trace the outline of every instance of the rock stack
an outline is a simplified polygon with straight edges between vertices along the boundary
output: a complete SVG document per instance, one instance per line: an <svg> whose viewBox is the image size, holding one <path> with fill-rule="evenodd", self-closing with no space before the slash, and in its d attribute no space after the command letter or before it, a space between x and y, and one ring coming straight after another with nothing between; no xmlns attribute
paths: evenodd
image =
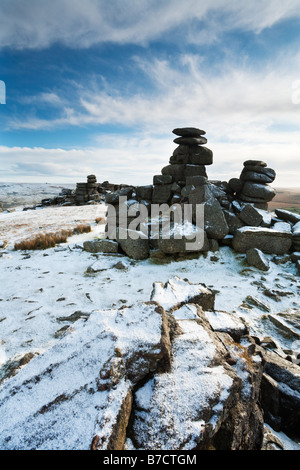
<svg viewBox="0 0 300 470"><path fill-rule="evenodd" d="M98 188L97 179L95 175L89 175L87 178L87 183L77 183L76 188L76 201L77 205L82 205L86 204L90 201L98 201L100 200L100 196L98 190Z"/></svg>
<svg viewBox="0 0 300 470"><path fill-rule="evenodd" d="M275 195L275 191L270 185L275 179L275 171L267 167L265 162L254 160L245 161L240 177L226 181L208 180L205 166L213 164L213 152L204 146L207 142L204 131L191 127L172 130L174 134L179 136L173 142L179 145L174 151L168 166L163 168L160 175L154 175L153 185L135 187L122 185L116 190L106 193L105 200L108 206L106 234L108 238L117 242L120 251L135 259L143 259L162 255L181 256L187 251L201 252L216 251L220 245L232 246L235 251L248 254L252 263L263 255L256 250L253 257L253 249L259 250L263 253L281 256L294 250L293 259L300 265L300 258L296 252L300 251L300 216L286 211L276 211L276 217L267 211L268 203ZM186 248L187 239L194 235L199 242L190 249ZM167 233L163 232L160 225L168 217ZM185 214L186 208L190 218L181 219L176 216ZM198 209L201 214L199 224L197 218ZM115 250L117 246L114 242L111 246ZM161 215L157 215L158 204Z"/></svg>
<svg viewBox="0 0 300 470"><path fill-rule="evenodd" d="M160 175L153 176L153 188L152 203L170 203L178 202L183 199L187 198L192 187L201 186L206 183L207 179L206 166L213 164L213 152L204 146L207 142L205 136L205 131L191 127L186 128L178 128L173 130L173 134L178 136L173 142L179 145L174 151L169 161L169 165L163 168Z"/></svg>
<svg viewBox="0 0 300 470"><path fill-rule="evenodd" d="M254 160L249 160L244 162L244 166L239 179L235 178L231 179L229 182L230 187L236 194L237 199L243 202L252 203L261 208L267 210L268 204L275 196L277 191L268 185L275 180L276 174L274 170L268 167L266 162Z"/></svg>

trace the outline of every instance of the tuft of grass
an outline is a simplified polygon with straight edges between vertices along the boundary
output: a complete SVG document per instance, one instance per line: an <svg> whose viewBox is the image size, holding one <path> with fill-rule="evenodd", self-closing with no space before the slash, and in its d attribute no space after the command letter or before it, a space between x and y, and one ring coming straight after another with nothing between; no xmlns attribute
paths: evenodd
<svg viewBox="0 0 300 470"><path fill-rule="evenodd" d="M42 250L54 247L58 244L66 243L69 237L75 234L87 233L91 232L91 226L88 224L78 224L75 228L71 229L64 229L60 231L51 233L40 233L30 238L15 243L14 248L16 250Z"/></svg>
<svg viewBox="0 0 300 470"><path fill-rule="evenodd" d="M73 234L78 234L87 233L91 232L91 226L88 224L78 224L73 230Z"/></svg>
<svg viewBox="0 0 300 470"><path fill-rule="evenodd" d="M95 220L96 223L99 224L104 224L105 222L105 218L101 217L97 217Z"/></svg>

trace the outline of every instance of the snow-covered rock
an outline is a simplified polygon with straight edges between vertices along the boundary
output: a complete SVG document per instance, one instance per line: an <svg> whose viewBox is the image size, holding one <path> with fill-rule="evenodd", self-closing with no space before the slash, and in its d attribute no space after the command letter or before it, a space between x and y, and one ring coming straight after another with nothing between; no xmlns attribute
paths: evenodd
<svg viewBox="0 0 300 470"><path fill-rule="evenodd" d="M0 417L1 427L0 448L5 449L52 449L72 450L88 449L92 446L103 449L122 448L124 444L126 425L120 422L119 415L123 413L125 420L129 419L132 386L153 370L169 368L169 341L164 311L154 303L150 302L119 310L98 311L91 315L88 320L79 321L67 335L52 348L43 354L36 357L12 379L3 382L0 391ZM118 434L117 442L114 438Z"/></svg>
<svg viewBox="0 0 300 470"><path fill-rule="evenodd" d="M151 300L156 302L163 307L167 311L178 308L187 303L198 304L206 310L212 310L214 307L215 294L204 285L202 284L191 284L188 280L182 279L177 276L173 278L168 280L168 282L164 284L160 282L155 282L153 285L153 289L151 295Z"/></svg>
<svg viewBox="0 0 300 470"><path fill-rule="evenodd" d="M281 255L287 253L291 247L292 243L292 238L291 234L284 231L273 230L269 228L255 227L247 227L247 226L237 230L233 242L233 248L238 252L246 253L249 249L254 248L260 249L263 253L276 254Z"/></svg>

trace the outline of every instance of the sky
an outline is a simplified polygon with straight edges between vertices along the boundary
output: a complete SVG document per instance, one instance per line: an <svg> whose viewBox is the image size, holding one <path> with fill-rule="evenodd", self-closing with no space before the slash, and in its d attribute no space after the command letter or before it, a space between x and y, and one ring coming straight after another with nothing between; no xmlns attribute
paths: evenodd
<svg viewBox="0 0 300 470"><path fill-rule="evenodd" d="M0 0L0 182L76 183L86 181L86 175L95 174L98 181L139 185L152 184L153 175L160 174L176 147L172 130L179 127L196 127L206 131L207 145L214 153L214 165L207 167L208 179L228 180L240 175L245 159L263 160L277 172L274 187L300 187L300 0L252 0L248 3L236 0L85 0Z"/></svg>

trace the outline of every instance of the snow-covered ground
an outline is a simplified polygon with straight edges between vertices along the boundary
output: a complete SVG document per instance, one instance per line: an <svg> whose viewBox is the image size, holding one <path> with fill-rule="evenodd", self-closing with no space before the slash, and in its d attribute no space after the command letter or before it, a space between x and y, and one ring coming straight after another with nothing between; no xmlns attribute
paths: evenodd
<svg viewBox="0 0 300 470"><path fill-rule="evenodd" d="M75 184L71 185L67 184L66 185L58 184L51 184L43 183L45 184L31 183L14 183L0 182L0 202L3 203L5 208L20 206L29 206L41 202L41 200L53 197L58 196L63 188L75 189L76 185Z"/></svg>
<svg viewBox="0 0 300 470"><path fill-rule="evenodd" d="M134 261L122 255L91 254L82 249L84 241L103 236L104 226L95 222L96 217L102 217L106 207L101 204L77 207L50 207L24 212L18 208L13 212L0 213L0 248L5 240L7 244L0 251L0 381L1 377L1 365L30 353L40 353L49 349L63 337L67 330L71 331L76 321L100 310L149 301L154 282L165 282L177 276L194 284L202 283L216 292L215 310L230 312L245 319L251 328L251 333L261 338L271 336L282 349L299 348L299 325L294 321L296 335L291 338L278 329L268 316L282 314L287 317L279 317L283 323L287 318L293 321L300 309L299 293L300 285L295 265L291 262L277 265L271 261L269 272L263 272L248 266L244 255L236 253L226 246L221 247L219 251L203 254L199 258L166 263L153 258L142 261ZM73 227L80 223L91 223L92 233L70 237L67 243L47 250L26 252L13 250L15 242L39 232L48 232L67 227ZM270 297L266 292L277 294ZM270 262L273 256L268 255Z"/></svg>
<svg viewBox="0 0 300 470"><path fill-rule="evenodd" d="M272 322L268 320L268 315L287 312L292 318L294 312L300 309L299 294L300 285L295 266L291 261L283 265L272 263L269 272L262 272L247 265L244 255L234 253L229 247L223 247L217 252L203 255L199 258L162 264L155 260L135 261L121 255L92 254L82 250L82 241L103 236L104 225L95 224L95 218L104 214L104 205L75 207L53 207L31 211L0 214L0 241L8 240L8 245L1 250L0 293L0 363L27 352L44 350L58 340L60 333L71 323L66 317L77 318L79 313L89 314L95 310L133 304L138 301L149 301L153 283L157 281L164 282L175 276L188 279L192 283L202 283L216 291L215 309L231 312L246 319L255 335L261 337L270 336L284 349L292 348L291 340L279 332ZM66 243L49 250L25 252L12 250L14 242L40 231L46 232L59 227L73 226L81 222L91 223L92 233L70 237ZM281 294L275 299L265 295L265 289ZM121 260L127 269L113 267ZM253 306L253 298L259 302Z"/></svg>

